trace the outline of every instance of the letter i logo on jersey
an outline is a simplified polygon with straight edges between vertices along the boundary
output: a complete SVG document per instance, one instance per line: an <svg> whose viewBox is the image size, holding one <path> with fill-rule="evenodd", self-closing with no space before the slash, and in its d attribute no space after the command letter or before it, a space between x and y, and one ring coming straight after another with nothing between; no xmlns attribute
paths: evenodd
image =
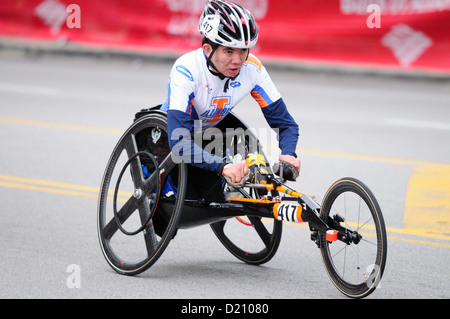
<svg viewBox="0 0 450 319"><path fill-rule="evenodd" d="M205 122L211 123L212 122L216 122L220 120L224 117L230 112L232 108L229 107L230 103L230 97L217 97L212 100L211 106L215 107L214 108L207 111L202 114L202 116L206 118Z"/></svg>

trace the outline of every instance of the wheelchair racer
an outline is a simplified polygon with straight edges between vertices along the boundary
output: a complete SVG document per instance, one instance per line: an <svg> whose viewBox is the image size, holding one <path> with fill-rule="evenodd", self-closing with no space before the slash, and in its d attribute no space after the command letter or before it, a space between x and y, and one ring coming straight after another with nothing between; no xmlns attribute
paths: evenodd
<svg viewBox="0 0 450 319"><path fill-rule="evenodd" d="M249 53L249 49L255 46L258 39L258 28L252 14L240 5L229 2L210 0L205 6L199 22L199 31L204 36L201 48L181 56L175 63L170 74L167 99L161 108L167 112L169 145L172 150L177 149L179 154L188 165L188 184L186 198L197 199L205 193L209 194L207 201L223 201L222 187L215 182L224 177L234 183L239 183L248 173L248 167L245 160L234 164L228 163L223 157L206 152L200 145L195 144L193 139L179 133L181 129L192 134L199 129L203 131L216 126L238 103L250 94L255 99L270 127L278 130L279 147L282 151L279 160L289 163L300 171L300 162L295 152L298 140L298 125L289 113L281 96L261 62L253 55Z"/></svg>

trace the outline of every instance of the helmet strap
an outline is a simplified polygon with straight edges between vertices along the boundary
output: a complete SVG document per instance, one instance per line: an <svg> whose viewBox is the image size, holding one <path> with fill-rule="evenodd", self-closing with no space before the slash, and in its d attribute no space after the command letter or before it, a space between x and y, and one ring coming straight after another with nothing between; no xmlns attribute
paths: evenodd
<svg viewBox="0 0 450 319"><path fill-rule="evenodd" d="M226 76L219 72L212 61L212 58L216 50L218 49L219 45L212 44L209 42L212 48L212 52L211 53L207 59L207 65L208 69L213 75L217 76L222 80L226 78Z"/></svg>
<svg viewBox="0 0 450 319"><path fill-rule="evenodd" d="M227 79L224 86L224 90L225 94L227 92L229 88L229 84L230 80L234 81L240 73L233 77L227 77L223 74L217 70L217 69L212 61L212 59L213 55L220 45L213 43L209 40L208 39L206 43L210 44L212 48L212 51L208 58L207 56L207 62L206 60L208 70L214 75L217 76L222 80ZM248 49L248 53L249 55L249 51Z"/></svg>

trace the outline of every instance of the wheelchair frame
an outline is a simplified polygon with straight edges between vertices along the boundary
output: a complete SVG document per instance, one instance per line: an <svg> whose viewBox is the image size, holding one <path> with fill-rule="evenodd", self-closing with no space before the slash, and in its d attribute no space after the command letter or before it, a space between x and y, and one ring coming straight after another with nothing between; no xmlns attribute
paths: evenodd
<svg viewBox="0 0 450 319"><path fill-rule="evenodd" d="M386 231L381 211L375 197L365 184L353 178L341 178L328 189L321 206L311 196L297 192L287 186L284 179L273 174L270 166L266 167L266 173L258 181L244 184L249 191L238 189L242 196L228 198L224 203L209 203L202 200L185 200L187 174L187 164L174 162L171 152L155 149L140 149L139 143L143 136L145 142L150 129L167 131L166 113L156 107L138 112L134 122L118 142L108 163L104 176L99 196L98 213L98 235L103 254L109 264L116 272L126 275L136 275L146 270L157 261L179 229L188 229L202 225L209 224L223 245L235 256L246 263L258 265L268 262L276 253L281 239L282 222L307 222L311 233L311 238L321 251L325 267L334 285L347 296L357 298L365 297L374 291L382 277L386 261L387 247ZM349 246L360 247L362 242L366 240L366 236L361 230L366 226L350 227L345 218L338 213L330 215L338 198L347 193L355 194L359 199L359 205L368 206L368 215L375 232L376 242L369 242L375 246L375 252L370 253L373 264L366 263L367 271L360 271L361 265L355 266L358 272L363 272L362 279L358 278L356 282L347 279L335 260L329 247L336 242L341 242L345 249ZM263 248L255 252L248 251L239 246L224 230L230 219L236 218L242 222L241 216L246 216L263 243ZM143 233L146 251L141 260L129 262L118 253L113 242L118 233L122 233L119 245L138 234ZM129 169L134 190L121 208L117 210L119 188L123 175ZM176 196L166 197L160 193L174 167L178 167L178 183ZM112 218L108 202L111 201L110 187L118 160L124 153L127 160L121 171L114 190ZM134 232L127 232L122 227L135 211L139 212L139 229ZM145 156L155 163L151 176L147 178L143 177L142 168ZM248 127L232 113L226 117L241 128ZM262 218L273 220L273 230L268 230ZM262 190L265 195L260 197L257 190Z"/></svg>

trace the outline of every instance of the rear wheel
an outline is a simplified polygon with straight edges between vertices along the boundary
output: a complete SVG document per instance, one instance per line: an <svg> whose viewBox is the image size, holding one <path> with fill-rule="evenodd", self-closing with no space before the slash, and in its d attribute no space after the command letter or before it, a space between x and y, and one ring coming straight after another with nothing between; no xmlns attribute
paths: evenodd
<svg viewBox="0 0 450 319"><path fill-rule="evenodd" d="M268 262L276 253L281 240L282 230L282 222L274 219L269 219L252 216L242 216L211 224L211 228L223 245L235 256L239 259L249 264L258 265ZM232 152L234 158L239 158L239 161L247 158L249 153L256 152L262 156L267 166L261 166L265 173L271 173L271 169L257 138L248 131L242 130L246 134L237 134L228 140L224 147ZM267 195L263 191L252 188L242 188L237 190L225 185L225 192L232 191L234 195L249 198L260 199L262 195ZM232 123L228 122L229 127L237 128L246 126L236 118L231 117ZM274 198L279 193L273 190L271 194ZM239 128L234 130L239 133ZM256 173L253 176L259 177ZM249 169L256 169L255 167Z"/></svg>
<svg viewBox="0 0 450 319"><path fill-rule="evenodd" d="M116 272L126 275L135 275L144 271L157 261L175 234L183 203L186 185L186 169L184 164L178 164L178 181L175 203L169 220L160 220L158 213L158 202L166 195L161 193L168 181L168 175L177 165L172 162L166 145L167 133L167 122L164 114L156 112L138 120L126 131L117 144L109 160L102 182L98 206L98 233L102 252L108 263ZM156 162L160 168L155 167Z"/></svg>
<svg viewBox="0 0 450 319"><path fill-rule="evenodd" d="M239 259L249 264L258 265L268 262L275 254L278 248L281 239L282 229L282 222L277 220L265 220L259 217L243 216L243 217L231 219L211 224L211 227L218 238L227 249L235 256Z"/></svg>

